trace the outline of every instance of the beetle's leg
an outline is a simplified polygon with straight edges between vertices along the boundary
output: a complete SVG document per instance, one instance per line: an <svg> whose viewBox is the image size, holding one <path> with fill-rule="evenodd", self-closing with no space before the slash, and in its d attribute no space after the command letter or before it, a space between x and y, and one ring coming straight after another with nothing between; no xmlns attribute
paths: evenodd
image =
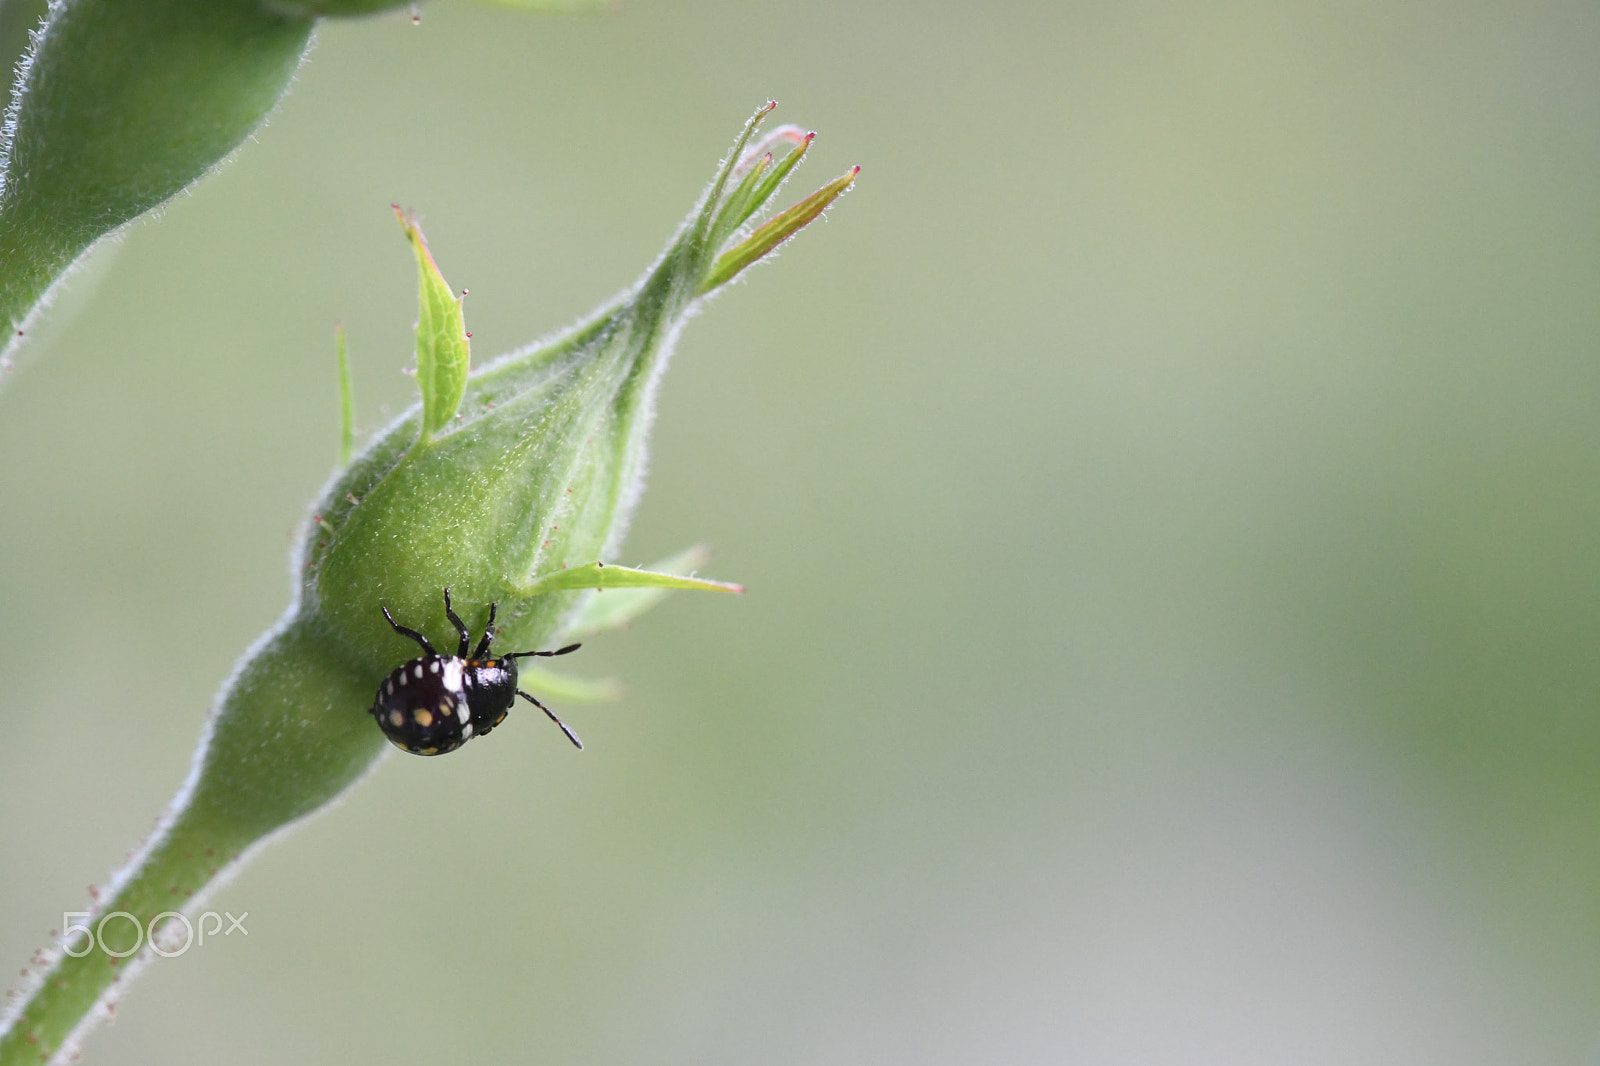
<svg viewBox="0 0 1600 1066"><path fill-rule="evenodd" d="M427 655L435 655L436 653L426 638L417 632L401 625L394 621L386 606L380 608L391 626L396 632L403 636L416 641Z"/></svg>
<svg viewBox="0 0 1600 1066"><path fill-rule="evenodd" d="M573 731L546 706L530 694L519 689L517 694L537 706L554 722L558 725L568 738L580 751L583 747L582 742Z"/></svg>
<svg viewBox="0 0 1600 1066"><path fill-rule="evenodd" d="M470 635L465 625L452 608L450 594L450 590L447 586L444 590L445 609L447 617L460 636L457 658L466 658L470 642Z"/></svg>
<svg viewBox="0 0 1600 1066"><path fill-rule="evenodd" d="M484 635L473 654L473 659L483 661L488 657L494 634L494 626L497 608L497 603L492 602L489 606L489 617L485 628Z"/></svg>

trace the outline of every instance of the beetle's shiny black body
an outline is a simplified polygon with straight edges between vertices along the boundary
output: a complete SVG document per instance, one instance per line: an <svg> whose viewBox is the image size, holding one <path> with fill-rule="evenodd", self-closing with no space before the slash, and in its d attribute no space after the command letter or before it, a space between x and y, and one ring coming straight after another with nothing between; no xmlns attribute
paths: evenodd
<svg viewBox="0 0 1600 1066"><path fill-rule="evenodd" d="M490 604L489 619L483 637L469 658L470 634L461 619L453 612L448 587L444 591L446 614L460 636L459 651L453 656L438 654L424 636L395 622L385 606L382 613L397 633L417 642L426 653L399 666L380 686L370 711L387 738L402 750L421 755L443 754L455 750L471 738L486 734L505 719L518 694L545 712L581 750L581 741L559 718L533 696L518 689L517 657L564 655L580 647L576 643L551 652L520 652L498 657L490 656L496 605Z"/></svg>

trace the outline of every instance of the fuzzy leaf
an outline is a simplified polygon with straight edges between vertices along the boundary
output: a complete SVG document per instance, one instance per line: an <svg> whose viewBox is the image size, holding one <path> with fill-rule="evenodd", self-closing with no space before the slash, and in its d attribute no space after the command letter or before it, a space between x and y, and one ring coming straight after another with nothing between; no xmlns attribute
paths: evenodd
<svg viewBox="0 0 1600 1066"><path fill-rule="evenodd" d="M468 373L470 356L461 303L438 269L424 236L414 216L392 205L416 254L419 270L419 307L416 331L416 378L423 401L422 439L427 440L450 423L460 406Z"/></svg>

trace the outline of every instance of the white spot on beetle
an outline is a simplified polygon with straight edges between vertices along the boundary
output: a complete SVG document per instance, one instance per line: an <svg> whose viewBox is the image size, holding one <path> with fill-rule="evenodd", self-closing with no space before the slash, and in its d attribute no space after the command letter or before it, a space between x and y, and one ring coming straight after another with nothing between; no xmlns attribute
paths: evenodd
<svg viewBox="0 0 1600 1066"><path fill-rule="evenodd" d="M458 720L462 723L468 723L470 716L470 711L468 706L464 701L458 704L457 711Z"/></svg>
<svg viewBox="0 0 1600 1066"><path fill-rule="evenodd" d="M439 663L437 659L435 659L429 662L428 667L429 672L436 675L439 671Z"/></svg>
<svg viewBox="0 0 1600 1066"><path fill-rule="evenodd" d="M469 722L463 726L462 734L463 740L470 738L473 734L473 725Z"/></svg>
<svg viewBox="0 0 1600 1066"><path fill-rule="evenodd" d="M453 658L446 660L443 672L442 683L447 690L454 692L462 691L463 667L461 660Z"/></svg>
<svg viewBox="0 0 1600 1066"><path fill-rule="evenodd" d="M414 676L418 679L422 679L424 672L424 668L420 662L414 667Z"/></svg>

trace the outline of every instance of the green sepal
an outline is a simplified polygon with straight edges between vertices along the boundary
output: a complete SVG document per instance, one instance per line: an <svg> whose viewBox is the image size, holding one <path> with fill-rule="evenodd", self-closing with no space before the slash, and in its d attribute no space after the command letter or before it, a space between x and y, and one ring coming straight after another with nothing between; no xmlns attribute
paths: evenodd
<svg viewBox="0 0 1600 1066"><path fill-rule="evenodd" d="M703 590L742 593L746 590L742 585L594 562L590 564L547 573L532 583L516 590L519 596L531 598L558 591L621 589Z"/></svg>
<svg viewBox="0 0 1600 1066"><path fill-rule="evenodd" d="M768 200L805 155L817 135L813 132L806 132L799 135L797 144L759 183L738 221L741 225L750 218L760 206ZM799 128L790 126L768 137L768 141L774 143L778 140L799 134Z"/></svg>
<svg viewBox="0 0 1600 1066"><path fill-rule="evenodd" d="M773 165L771 154L765 151L751 162L740 164L747 168L738 185L727 196L726 205L720 214L709 236L708 243L713 247L720 247L756 208L757 201L754 195L764 175Z"/></svg>
<svg viewBox="0 0 1600 1066"><path fill-rule="evenodd" d="M663 600L671 590L658 587L612 589L602 594L597 591L583 600L562 632L569 637L585 637L603 631L622 627ZM697 570L710 563L711 551L704 545L696 545L651 565L646 569L662 573L692 576Z"/></svg>
<svg viewBox="0 0 1600 1066"><path fill-rule="evenodd" d="M782 212L757 229L745 240L719 257L699 290L703 293L709 292L725 284L750 265L764 257L816 218L852 184L860 169L859 165L790 208Z"/></svg>
<svg viewBox="0 0 1600 1066"><path fill-rule="evenodd" d="M777 101L768 101L749 118L723 163L692 222L688 241L703 251L715 252L721 240L712 240L712 234L731 232L724 222L729 213L730 200L737 197L737 190L731 197L727 189L727 183L741 168L747 157L745 153L752 137L765 119L777 106Z"/></svg>
<svg viewBox="0 0 1600 1066"><path fill-rule="evenodd" d="M422 441L428 440L449 424L456 414L464 394L470 359L470 342L465 330L462 303L440 273L414 214L403 212L398 205L392 205L417 258L419 273L419 306L416 330L416 378L423 402Z"/></svg>
<svg viewBox="0 0 1600 1066"><path fill-rule="evenodd" d="M354 431L353 391L347 356L345 329L341 323L336 326L335 336L341 412L341 433L340 466L348 466L353 451Z"/></svg>

